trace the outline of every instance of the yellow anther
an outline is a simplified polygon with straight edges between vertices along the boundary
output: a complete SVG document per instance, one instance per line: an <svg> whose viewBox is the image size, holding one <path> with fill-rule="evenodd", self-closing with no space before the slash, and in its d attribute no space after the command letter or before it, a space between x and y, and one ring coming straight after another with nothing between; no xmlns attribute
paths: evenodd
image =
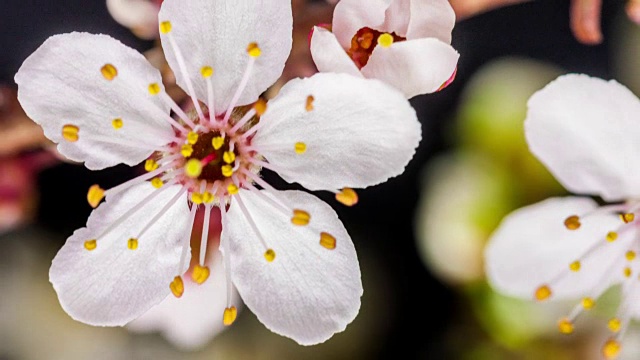
<svg viewBox="0 0 640 360"><path fill-rule="evenodd" d="M611 231L606 234L606 239L608 242L612 242L614 241L618 238L618 234L616 232L612 231Z"/></svg>
<svg viewBox="0 0 640 360"><path fill-rule="evenodd" d="M633 222L635 218L635 217L634 213L623 213L625 214L620 214L620 217L623 222L628 223Z"/></svg>
<svg viewBox="0 0 640 360"><path fill-rule="evenodd" d="M558 321L558 325L559 331L563 334L568 334L566 335L573 333L574 329L574 325L573 324L567 317L563 318Z"/></svg>
<svg viewBox="0 0 640 360"><path fill-rule="evenodd" d="M309 95L306 100L306 103L305 108L307 112L309 112L313 110L314 108L313 104L315 99L314 98L312 95Z"/></svg>
<svg viewBox="0 0 640 360"><path fill-rule="evenodd" d="M117 77L118 73L116 67L111 64L105 64L105 65L101 67L101 73L104 78L109 81L113 80Z"/></svg>
<svg viewBox="0 0 640 360"><path fill-rule="evenodd" d="M276 254L274 250L273 249L269 249L265 251L264 256L267 262L272 262L275 260Z"/></svg>
<svg viewBox="0 0 640 360"><path fill-rule="evenodd" d="M608 339L603 346L602 350L602 354L606 360L612 360L617 358L621 349L621 345L617 340L613 339Z"/></svg>
<svg viewBox="0 0 640 360"><path fill-rule="evenodd" d="M164 184L164 182L159 178L157 177L151 180L151 185L157 189L161 188Z"/></svg>
<svg viewBox="0 0 640 360"><path fill-rule="evenodd" d="M201 161L197 159L191 159L186 162L186 163L184 167L186 175L191 178L196 178L200 176L202 172L203 167Z"/></svg>
<svg viewBox="0 0 640 360"><path fill-rule="evenodd" d="M394 39L392 35L388 33L383 33L385 34L380 35L377 40L378 44L385 48L387 48L391 46L394 42Z"/></svg>
<svg viewBox="0 0 640 360"><path fill-rule="evenodd" d="M96 249L97 245L97 241L96 239L92 239L84 242L84 246L86 250L91 251Z"/></svg>
<svg viewBox="0 0 640 360"><path fill-rule="evenodd" d="M203 203L203 195L199 193L195 192L194 191L191 195L191 200L194 204L199 205Z"/></svg>
<svg viewBox="0 0 640 360"><path fill-rule="evenodd" d="M321 232L320 237L320 245L329 250L332 250L336 248L336 238L334 237L330 234L325 232Z"/></svg>
<svg viewBox="0 0 640 360"><path fill-rule="evenodd" d="M227 190L230 195L233 195L238 194L239 190L238 186L232 183L228 185Z"/></svg>
<svg viewBox="0 0 640 360"><path fill-rule="evenodd" d="M203 202L207 204L208 204L212 203L215 199L215 197L212 193L208 192L204 192L203 197Z"/></svg>
<svg viewBox="0 0 640 360"><path fill-rule="evenodd" d="M99 185L95 184L89 188L87 195L87 200L90 205L92 208L96 208L104 197L105 192Z"/></svg>
<svg viewBox="0 0 640 360"><path fill-rule="evenodd" d="M636 253L633 251L630 250L626 252L625 256L628 261L633 261L636 257Z"/></svg>
<svg viewBox="0 0 640 360"><path fill-rule="evenodd" d="M192 131L190 132L189 132L186 139L189 144L193 145L197 142L199 137L198 133Z"/></svg>
<svg viewBox="0 0 640 360"><path fill-rule="evenodd" d="M577 215L573 215L568 217L567 217L564 222L565 227L570 230L576 230L581 227L580 219Z"/></svg>
<svg viewBox="0 0 640 360"><path fill-rule="evenodd" d="M295 225L301 226L305 226L309 224L310 220L310 214L304 210L294 209L293 211L293 215L291 219L291 222Z"/></svg>
<svg viewBox="0 0 640 360"><path fill-rule="evenodd" d="M79 137L79 129L77 126L68 124L64 125L62 131L62 135L65 140L69 142L74 142L78 141Z"/></svg>
<svg viewBox="0 0 640 360"><path fill-rule="evenodd" d="M302 154L306 152L307 148L306 144L303 142L298 142L294 144L294 149L297 154Z"/></svg>
<svg viewBox="0 0 640 360"><path fill-rule="evenodd" d="M182 279L180 276L176 276L170 284L169 286L171 291L176 298L180 298L183 295L184 291L184 284Z"/></svg>
<svg viewBox="0 0 640 360"><path fill-rule="evenodd" d="M261 116L266 112L267 108L267 103L264 99L260 98L259 98L254 105L254 109L256 112L257 116Z"/></svg>
<svg viewBox="0 0 640 360"><path fill-rule="evenodd" d="M164 21L160 23L160 29L161 33L166 34L172 31L172 25L170 21Z"/></svg>
<svg viewBox="0 0 640 360"><path fill-rule="evenodd" d="M537 301L544 301L548 299L552 294L552 292L548 285L542 285L536 289L534 296Z"/></svg>
<svg viewBox="0 0 640 360"><path fill-rule="evenodd" d="M581 302L582 306L585 310L589 310L593 308L595 305L595 301L590 297L584 297Z"/></svg>
<svg viewBox="0 0 640 360"><path fill-rule="evenodd" d="M113 120L112 123L113 128L117 130L121 129L123 126L123 120L121 118L117 118Z"/></svg>
<svg viewBox="0 0 640 360"><path fill-rule="evenodd" d="M358 203L358 196L356 192L352 189L350 188L345 188L340 192L335 195L336 200L346 206L353 206Z"/></svg>
<svg viewBox="0 0 640 360"><path fill-rule="evenodd" d="M138 240L135 238L130 238L127 243L127 246L129 250L136 250L138 247Z"/></svg>
<svg viewBox="0 0 640 360"><path fill-rule="evenodd" d="M185 144L181 146L181 153L185 158L191 156L193 152L193 146L190 144Z"/></svg>
<svg viewBox="0 0 640 360"><path fill-rule="evenodd" d="M233 306L229 308L225 308L223 316L223 323L225 326L229 326L235 322L237 315L237 310L235 306Z"/></svg>
<svg viewBox="0 0 640 360"><path fill-rule="evenodd" d="M581 262L579 261L573 261L569 266L570 270L576 272L580 270L581 266Z"/></svg>
<svg viewBox="0 0 640 360"><path fill-rule="evenodd" d="M192 273L192 280L198 284L202 284L208 279L210 275L210 271L209 267L205 266L196 265Z"/></svg>
<svg viewBox="0 0 640 360"><path fill-rule="evenodd" d="M253 42L249 44L247 48L247 53L252 57L256 58L260 56L261 56L261 50L256 42Z"/></svg>
<svg viewBox="0 0 640 360"><path fill-rule="evenodd" d="M159 165L154 159L147 159L145 162L145 170L148 172L154 171L154 170L158 169Z"/></svg>
<svg viewBox="0 0 640 360"><path fill-rule="evenodd" d="M214 73L214 71L212 67L208 66L205 66L201 68L201 74L203 78L207 78L211 77Z"/></svg>
<svg viewBox="0 0 640 360"><path fill-rule="evenodd" d="M224 143L224 138L220 137L222 136L217 136L212 139L212 145L215 150L219 150L222 146Z"/></svg>
<svg viewBox="0 0 640 360"><path fill-rule="evenodd" d="M161 88L159 84L157 83L153 83L148 86L148 90L151 95L156 95L160 93L161 92Z"/></svg>
<svg viewBox="0 0 640 360"><path fill-rule="evenodd" d="M226 151L223 155L223 159L225 163L230 164L234 162L236 158L236 156L234 152L230 151Z"/></svg>
<svg viewBox="0 0 640 360"><path fill-rule="evenodd" d="M628 278L631 277L632 273L632 269L629 267L625 267L623 270L623 272L624 276Z"/></svg>
<svg viewBox="0 0 640 360"><path fill-rule="evenodd" d="M224 165L221 167L221 171L224 177L231 177L233 174L233 167L230 165Z"/></svg>
<svg viewBox="0 0 640 360"><path fill-rule="evenodd" d="M608 322L607 326L611 332L616 333L620 331L621 327L622 324L620 319L616 318L611 318Z"/></svg>

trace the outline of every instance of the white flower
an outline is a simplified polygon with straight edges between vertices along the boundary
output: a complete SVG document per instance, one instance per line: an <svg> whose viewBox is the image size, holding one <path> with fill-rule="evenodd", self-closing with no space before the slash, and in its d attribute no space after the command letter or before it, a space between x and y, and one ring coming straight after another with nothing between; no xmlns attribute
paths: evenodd
<svg viewBox="0 0 640 360"><path fill-rule="evenodd" d="M272 170L289 182L297 182L311 190L331 190L342 203L353 204L358 198L351 188L373 186L401 173L415 151L420 139L420 126L414 111L401 93L378 81L361 79L343 74L322 74L289 82L268 105L257 97L280 76L291 47L292 19L289 1L216 0L165 0L159 15L161 38L169 64L175 71L178 83L196 103L194 115L185 114L163 90L160 74L138 53L107 36L76 33L53 36L25 61L16 77L21 104L65 156L96 170L122 163L133 165L147 159L145 166L149 173L106 191L95 185L89 190L88 199L93 206L106 199L90 216L86 227L73 233L54 260L49 275L63 308L76 320L95 325L119 327L139 317L172 292L179 297L185 291L182 277L190 261L189 240L196 208L203 203L207 216L213 206L221 206L223 231L220 236L228 287L235 286L249 309L271 330L306 345L322 342L346 327L358 313L362 288L357 256L349 235L330 206L304 191L277 191L257 175L263 167ZM232 324L236 314L228 288L224 324ZM202 254L194 276L201 283L210 275ZM201 253L206 254L207 237L203 239ZM170 115L170 109L180 118L176 121Z"/></svg>
<svg viewBox="0 0 640 360"><path fill-rule="evenodd" d="M494 288L512 296L532 298L541 301L549 299L582 299L569 315L558 322L560 331L567 334L573 332L575 320L582 311L591 309L604 291L616 284L622 284L622 301L616 316L609 320L608 326L613 334L604 344L602 351L606 359L616 358L621 349L621 340L631 320L640 318L640 265L637 254L640 249L639 223L635 215L640 209L640 167L636 158L640 151L640 128L638 121L640 102L630 91L615 81L606 81L582 75L567 75L559 78L530 98L525 130L530 149L566 188L576 193L594 195L614 204L600 206L588 197L553 198L516 211L505 219L493 236L486 250L486 272Z"/></svg>
<svg viewBox="0 0 640 360"><path fill-rule="evenodd" d="M310 48L315 64L321 72L339 72L363 77L380 79L402 91L407 98L422 94L435 92L447 86L454 79L459 54L449 45L451 41L451 32L455 23L455 14L447 0L342 0L336 5L331 31L321 27L315 27L312 34Z"/></svg>

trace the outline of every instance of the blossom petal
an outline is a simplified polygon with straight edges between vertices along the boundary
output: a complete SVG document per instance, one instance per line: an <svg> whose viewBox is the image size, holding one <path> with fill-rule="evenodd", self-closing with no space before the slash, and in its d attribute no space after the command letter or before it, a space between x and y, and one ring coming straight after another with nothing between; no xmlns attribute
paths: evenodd
<svg viewBox="0 0 640 360"><path fill-rule="evenodd" d="M254 42L261 48L262 55L256 59L252 74L246 88L239 99L238 105L244 105L252 102L280 77L292 45L292 13L290 1L274 0L214 0L164 0L159 16L160 22L171 21L171 34L184 57L186 69L193 84L197 98L204 102L208 100L207 85L201 74L201 69L208 65L215 71L212 78L215 97L215 110L218 115L227 109L240 83L250 58L247 52L247 47ZM187 90L186 78L181 70L167 34L162 34L161 39L168 62L175 73L178 85Z"/></svg>
<svg viewBox="0 0 640 360"><path fill-rule="evenodd" d="M157 38L158 34L158 17L159 5L153 2L146 0L106 0L107 8L112 17L120 24L133 30L137 35L147 39Z"/></svg>
<svg viewBox="0 0 640 360"><path fill-rule="evenodd" d="M304 346L324 342L337 332L343 331L358 313L363 292L357 256L349 235L331 207L314 196L298 191L277 192L278 199L310 213L311 221L308 226L294 226L289 218L274 210L269 203L250 191L242 190L239 197L267 243L276 253L276 259L268 263L263 256L265 250L235 198L223 223L222 248L228 247L230 259L233 282L247 305L264 325L274 332L291 338ZM319 244L320 232L327 232L336 238L335 250L328 250Z"/></svg>
<svg viewBox="0 0 640 360"><path fill-rule="evenodd" d="M19 85L18 98L27 115L43 127L45 135L58 144L58 151L72 160L82 162L90 169L100 169L122 163L134 165L145 159L157 148L171 141L173 130L163 117L169 115L169 107L148 93L147 89L150 83L162 84L161 75L141 54L108 36L83 33L71 33L51 37L26 60L15 77L15 81ZM64 125L72 125L79 128L79 140L72 142L64 140L62 133ZM108 80L109 74L103 75L101 69L109 63L118 74L112 80ZM122 119L122 127L116 131L113 124L114 119Z"/></svg>
<svg viewBox="0 0 640 360"><path fill-rule="evenodd" d="M607 81L582 75L568 75L560 77L532 96L528 104L529 109L525 123L525 134L531 151L553 174L571 192L599 195L609 202L629 198L634 198L640 195L640 167L635 156L640 150L640 128L638 121L640 110L640 100L625 87L614 81Z"/></svg>
<svg viewBox="0 0 640 360"><path fill-rule="evenodd" d="M108 326L121 326L140 316L153 306L161 302L170 292L169 285L176 275L187 270L178 268L185 237L189 235L189 213L186 196L179 198L138 241L138 249L128 250L128 239L138 236L143 227L173 198L181 191L182 185L162 189L159 194L105 235L99 236L130 209L136 206L156 189L148 183L143 183L113 196L93 211L88 220L87 227L76 230L54 258L50 271L50 280L58 295L61 305L72 318L91 325ZM85 249L84 242L98 237L97 246L92 252Z"/></svg>
<svg viewBox="0 0 640 360"><path fill-rule="evenodd" d="M422 38L436 38L448 44L451 44L451 33L454 27L456 19L455 14L448 0L411 0L411 14L407 34L408 40Z"/></svg>
<svg viewBox="0 0 640 360"><path fill-rule="evenodd" d="M262 126L253 140L254 146L272 164L279 175L289 182L297 182L311 190L334 190L344 187L361 188L384 182L389 178L401 174L413 155L421 137L421 129L414 110L401 93L379 81L359 78L344 74L319 73L310 78L292 80L282 88L278 97L269 102L268 108L261 120ZM299 154L295 149L297 143L305 144L306 152ZM307 111L305 104L309 99L313 99L311 111Z"/></svg>
<svg viewBox="0 0 640 360"><path fill-rule="evenodd" d="M333 16L332 30L343 48L348 49L351 47L351 40L361 28L368 27L374 29L380 29L383 25L385 21L385 14L393 0L370 0L366 1L358 0L341 0L336 5Z"/></svg>
<svg viewBox="0 0 640 360"><path fill-rule="evenodd" d="M313 59L316 66L320 72L329 72L346 73L355 76L362 77L360 71L352 60L338 42L336 36L331 32L320 27L314 27L313 34L311 40L310 48Z"/></svg>
<svg viewBox="0 0 640 360"><path fill-rule="evenodd" d="M630 245L634 237L623 237L609 244L605 239L608 231L616 229L622 223L615 215L593 215L582 219L580 228L572 231L565 228L564 221L568 216L586 213L596 208L597 204L590 198L566 197L564 198L553 198L518 210L506 217L492 236L485 251L486 271L489 281L496 289L509 295L532 299L537 288L542 285L550 285L554 298L575 298L581 296L598 296L592 292L600 292L621 278L625 251ZM603 245L581 261L581 266L578 272L570 272L569 265L580 258L587 250L599 242ZM620 266L619 272L610 270L616 265ZM550 284L553 279L559 280Z"/></svg>
<svg viewBox="0 0 640 360"><path fill-rule="evenodd" d="M170 295L162 302L137 319L127 325L130 330L142 333L154 331L159 331L172 343L181 349L194 350L203 346L219 333L225 329L223 322L223 314L227 304L227 289L225 273L221 255L217 254L215 258L210 262L210 278L200 286L187 277L183 277L185 290L181 299ZM232 301L237 308L240 300L235 288L232 295Z"/></svg>
<svg viewBox="0 0 640 360"><path fill-rule="evenodd" d="M368 78L377 78L401 90L407 98L426 93L431 93L440 89L442 85L450 79L456 68L459 55L451 46L436 39L430 38L397 42L387 48L380 46L376 47L366 66L362 68L363 75Z"/></svg>

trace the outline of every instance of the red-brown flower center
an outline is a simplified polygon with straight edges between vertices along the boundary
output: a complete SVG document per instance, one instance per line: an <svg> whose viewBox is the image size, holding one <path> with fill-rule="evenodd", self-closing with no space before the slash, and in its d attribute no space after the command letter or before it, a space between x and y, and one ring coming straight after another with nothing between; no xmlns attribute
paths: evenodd
<svg viewBox="0 0 640 360"><path fill-rule="evenodd" d="M367 64L373 51L378 44L379 37L385 33L366 27L359 30L353 37L351 41L351 47L347 52L357 66L361 69ZM398 35L394 32L388 34L393 37L394 42L404 41L407 39Z"/></svg>

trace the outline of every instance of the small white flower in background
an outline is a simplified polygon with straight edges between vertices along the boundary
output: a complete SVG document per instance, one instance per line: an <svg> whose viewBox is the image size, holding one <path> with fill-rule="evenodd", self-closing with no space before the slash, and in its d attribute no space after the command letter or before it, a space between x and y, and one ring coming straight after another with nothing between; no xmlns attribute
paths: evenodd
<svg viewBox="0 0 640 360"><path fill-rule="evenodd" d="M234 322L237 313L231 297L233 283L249 309L271 330L305 345L321 343L346 327L358 314L362 289L358 259L351 239L330 205L302 191L278 191L258 176L262 167L272 170L289 182L297 182L309 189L332 191L340 202L353 206L358 197L351 188L372 186L402 173L419 143L421 130L414 111L401 93L381 82L339 74L322 74L289 82L268 105L258 97L280 76L291 47L292 19L290 2L278 0L190 0L165 0L159 14L162 45L179 84L191 96L196 111L186 115L164 91L160 74L140 54L105 35L75 33L53 36L25 61L16 77L21 104L65 156L96 170L122 163L134 165L146 160L146 174L106 191L95 184L86 197L95 208L85 227L73 233L54 260L49 274L62 306L73 318L92 325L119 326L129 323L166 298L171 291L178 298L186 291L182 277L190 261L189 240L197 206L204 206L206 220L214 206L221 206L222 222L221 246L227 282L227 301L223 316L226 326ZM191 277L202 284L212 272L205 264L208 237L203 236L199 262ZM207 234L209 224L205 220L202 233ZM207 306L199 311L215 311ZM172 109L179 119L169 116Z"/></svg>
<svg viewBox="0 0 640 360"><path fill-rule="evenodd" d="M531 151L567 189L575 193L599 196L610 205L599 206L593 199L585 197L552 198L516 211L507 217L493 235L486 250L486 271L492 285L498 290L510 295L543 301L551 299L580 299L572 311L558 322L559 330L566 334L571 334L580 314L597 306L597 298L612 285L622 284L622 300L616 315L609 320L607 325L612 334L602 347L603 356L608 359L616 358L622 349L621 340L632 319L640 319L640 235L639 228L640 168L637 156L640 152L640 100L625 87L614 81L607 81L582 75L567 75L559 78L531 97L525 127L525 133Z"/></svg>
<svg viewBox="0 0 640 360"><path fill-rule="evenodd" d="M106 0L107 9L113 18L120 24L131 29L138 36L145 39L152 39L157 38L159 34L158 27L158 13L162 0Z"/></svg>
<svg viewBox="0 0 640 360"><path fill-rule="evenodd" d="M340 72L362 77L380 79L402 91L407 98L437 91L447 86L454 79L459 55L450 45L451 33L455 23L455 14L447 0L342 0L336 4L331 30L319 26L314 28L311 38L310 49L317 68L322 72Z"/></svg>

